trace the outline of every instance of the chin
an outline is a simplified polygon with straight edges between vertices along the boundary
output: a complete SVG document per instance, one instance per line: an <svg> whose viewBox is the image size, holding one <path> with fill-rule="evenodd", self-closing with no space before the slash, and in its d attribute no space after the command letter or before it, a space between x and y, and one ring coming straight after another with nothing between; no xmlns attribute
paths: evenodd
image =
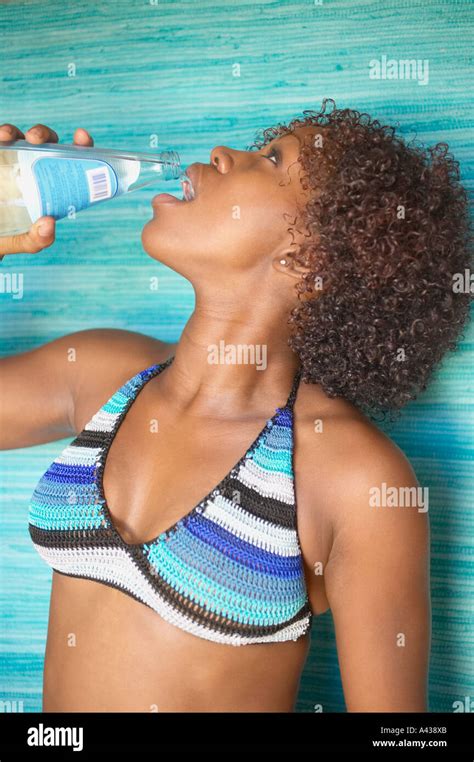
<svg viewBox="0 0 474 762"><path fill-rule="evenodd" d="M152 219L143 226L141 237L142 246L148 255L155 259L161 260L160 253L160 236L154 225L154 220Z"/></svg>
<svg viewBox="0 0 474 762"><path fill-rule="evenodd" d="M165 237L153 219L146 223L142 230L141 237L142 246L145 251L150 257L176 271L176 254L183 249L180 241L165 241Z"/></svg>

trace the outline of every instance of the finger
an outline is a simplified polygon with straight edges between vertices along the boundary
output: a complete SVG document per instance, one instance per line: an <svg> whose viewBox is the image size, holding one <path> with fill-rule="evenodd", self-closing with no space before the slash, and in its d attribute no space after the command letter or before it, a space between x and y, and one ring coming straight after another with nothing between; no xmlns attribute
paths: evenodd
<svg viewBox="0 0 474 762"><path fill-rule="evenodd" d="M85 129L81 128L77 128L74 134L73 140L74 144L86 146L93 146L94 144L93 138L91 136Z"/></svg>
<svg viewBox="0 0 474 762"><path fill-rule="evenodd" d="M0 125L0 141L8 141L12 140L25 139L25 135L15 126L8 123Z"/></svg>
<svg viewBox="0 0 474 762"><path fill-rule="evenodd" d="M0 257L7 254L26 253L36 253L49 246L54 242L55 236L55 219L49 216L45 216L38 219L28 232L8 237L0 238Z"/></svg>
<svg viewBox="0 0 474 762"><path fill-rule="evenodd" d="M39 144L47 142L58 142L59 138L56 132L50 128L46 126L41 124L37 124L26 132L26 137L25 135L27 141L35 144Z"/></svg>

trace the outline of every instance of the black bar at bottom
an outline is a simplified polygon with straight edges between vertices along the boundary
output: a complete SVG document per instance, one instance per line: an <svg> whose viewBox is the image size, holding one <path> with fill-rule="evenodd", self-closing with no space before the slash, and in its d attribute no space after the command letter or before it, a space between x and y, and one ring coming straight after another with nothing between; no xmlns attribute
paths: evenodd
<svg viewBox="0 0 474 762"><path fill-rule="evenodd" d="M0 761L7 762L18 758L76 760L101 758L108 762L106 755L117 752L120 756L132 758L137 751L178 750L183 747L201 747L221 753L232 747L253 749L259 747L275 750L284 746L325 751L339 749L347 752L354 750L379 756L416 753L418 758L427 760L448 755L460 762L474 759L472 736L472 715L468 713L298 713L289 714L271 713L4 713L0 715Z"/></svg>

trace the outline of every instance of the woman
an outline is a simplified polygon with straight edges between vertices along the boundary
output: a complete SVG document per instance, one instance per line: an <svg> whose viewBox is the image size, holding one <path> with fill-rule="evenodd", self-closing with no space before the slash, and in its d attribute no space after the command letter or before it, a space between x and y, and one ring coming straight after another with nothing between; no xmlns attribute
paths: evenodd
<svg viewBox="0 0 474 762"><path fill-rule="evenodd" d="M331 608L348 711L425 711L430 630L428 505L423 500L403 504L403 495L419 496L417 479L402 451L370 421L377 412L399 409L425 387L431 371L455 342L467 318L469 297L452 291L452 276L469 265L466 202L455 164L442 145L428 151L406 146L390 129L353 110L326 110L326 101L321 111L265 131L248 152L217 146L208 163L188 168L197 194L193 201L154 197L153 216L141 233L145 252L192 281L196 306L176 345L126 330L102 329L79 331L2 361L2 447L9 449L75 436L37 485L30 509L30 534L38 551L54 570L44 676L44 711L292 711L309 646L311 618ZM44 217L24 236L4 241L1 253L37 252L54 241L54 220ZM58 139L55 132L40 124L24 135L33 144ZM5 124L0 130L1 140L24 138L17 128ZM77 129L74 142L92 146L92 137ZM398 499L384 502L387 487Z"/></svg>

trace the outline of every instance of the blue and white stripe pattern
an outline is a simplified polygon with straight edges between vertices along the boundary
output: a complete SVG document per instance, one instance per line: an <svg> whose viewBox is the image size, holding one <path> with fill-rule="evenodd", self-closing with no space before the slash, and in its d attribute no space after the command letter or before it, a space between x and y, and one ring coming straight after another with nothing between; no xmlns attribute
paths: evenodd
<svg viewBox="0 0 474 762"><path fill-rule="evenodd" d="M102 406L72 443L63 450L40 479L30 502L29 529L34 545L44 560L58 573L94 580L120 589L153 609L168 622L194 635L222 644L239 645L297 640L309 630L312 617L305 581L301 549L297 533L293 463L293 406L300 375L297 371L287 403L271 417L245 454L217 486L183 517L153 540L138 544L126 543L116 529L103 491L103 472L108 451L120 425L138 393L150 379L172 362L172 356L166 362L151 366L130 379Z"/></svg>

